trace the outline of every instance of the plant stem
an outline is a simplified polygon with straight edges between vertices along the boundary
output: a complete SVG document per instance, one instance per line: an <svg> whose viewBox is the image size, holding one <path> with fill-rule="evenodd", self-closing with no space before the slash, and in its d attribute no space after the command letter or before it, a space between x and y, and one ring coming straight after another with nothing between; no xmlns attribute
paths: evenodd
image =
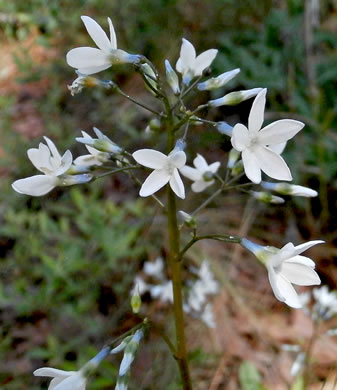
<svg viewBox="0 0 337 390"><path fill-rule="evenodd" d="M176 200L175 195L169 186L167 186L168 210L168 221L169 243L169 261L171 272L173 291L173 306L176 335L176 351L175 355L179 368L184 390L192 390L192 385L189 371L187 355L184 321L182 289L181 263L178 260L180 249L180 237L177 220ZM174 146L175 140L173 129L172 116L168 113L168 134L167 147L168 151L172 150Z"/></svg>

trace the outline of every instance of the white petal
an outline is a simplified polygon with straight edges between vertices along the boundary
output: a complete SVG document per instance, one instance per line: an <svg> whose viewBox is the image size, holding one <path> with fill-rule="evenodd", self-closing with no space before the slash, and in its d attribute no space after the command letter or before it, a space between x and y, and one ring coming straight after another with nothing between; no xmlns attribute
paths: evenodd
<svg viewBox="0 0 337 390"><path fill-rule="evenodd" d="M176 70L181 73L182 73L189 68L193 67L196 56L195 48L194 47L189 41L184 38L182 40L182 44L180 53L180 57L176 65Z"/></svg>
<svg viewBox="0 0 337 390"><path fill-rule="evenodd" d="M142 149L133 153L132 155L136 162L146 167L154 169L160 169L164 168L168 160L168 157L162 153L158 151L151 149Z"/></svg>
<svg viewBox="0 0 337 390"><path fill-rule="evenodd" d="M318 195L317 191L311 189L303 186L297 185L292 185L291 188L291 193L289 194L296 196L310 197L314 197L318 196Z"/></svg>
<svg viewBox="0 0 337 390"><path fill-rule="evenodd" d="M194 64L194 70L195 76L201 76L204 70L209 67L215 58L217 54L218 50L214 49L210 49L206 51L197 56L197 57Z"/></svg>
<svg viewBox="0 0 337 390"><path fill-rule="evenodd" d="M105 65L89 67L82 67L78 68L78 71L83 74L88 75L89 75L93 74L98 73L109 68L113 64L109 63L106 63Z"/></svg>
<svg viewBox="0 0 337 390"><path fill-rule="evenodd" d="M284 262L282 265L281 274L292 283L302 286L318 285L321 283L319 277L315 271L310 267L298 263L294 263Z"/></svg>
<svg viewBox="0 0 337 390"><path fill-rule="evenodd" d="M140 190L140 196L145 197L152 195L168 183L170 176L166 170L155 170L149 175L143 184Z"/></svg>
<svg viewBox="0 0 337 390"><path fill-rule="evenodd" d="M287 142L285 142L283 143L270 145L268 146L270 150L271 149L274 152L278 154L282 154L287 144Z"/></svg>
<svg viewBox="0 0 337 390"><path fill-rule="evenodd" d="M193 181L196 181L201 180L202 176L200 172L196 169L186 165L184 167L180 168L180 171L182 175Z"/></svg>
<svg viewBox="0 0 337 390"><path fill-rule="evenodd" d="M221 164L220 162L215 162L209 165L207 170L215 174L218 170Z"/></svg>
<svg viewBox="0 0 337 390"><path fill-rule="evenodd" d="M70 167L72 164L72 160L73 160L71 152L68 150L67 150L62 157L61 162L61 164L59 168L53 172L55 176L57 176L61 175L67 171Z"/></svg>
<svg viewBox="0 0 337 390"><path fill-rule="evenodd" d="M275 153L266 147L262 146L255 146L254 149L254 153L259 163L261 170L265 172L269 176L275 179L280 180L285 180L289 181L293 179L292 178L290 171L287 165L281 156Z"/></svg>
<svg viewBox="0 0 337 390"><path fill-rule="evenodd" d="M301 308L302 306L300 300L296 291L289 281L284 278L281 274L277 274L279 275L276 275L276 282L278 290L284 298L284 302L291 307L296 308Z"/></svg>
<svg viewBox="0 0 337 390"><path fill-rule="evenodd" d="M69 377L65 379L59 384L55 386L54 390L85 390L86 383L86 379L79 373L76 373L76 374Z"/></svg>
<svg viewBox="0 0 337 390"><path fill-rule="evenodd" d="M176 152L171 152L168 157L170 161L176 168L180 169L185 165L186 161L186 155L184 151L180 151Z"/></svg>
<svg viewBox="0 0 337 390"><path fill-rule="evenodd" d="M324 243L324 241L320 240L313 240L315 241L310 241L306 243L301 244L295 247L294 254L295 255L301 254L303 252L316 245Z"/></svg>
<svg viewBox="0 0 337 390"><path fill-rule="evenodd" d="M85 155L77 157L74 161L74 164L80 166L85 166L90 167L88 166L102 165L102 162L98 161L94 155L90 154L89 155Z"/></svg>
<svg viewBox="0 0 337 390"><path fill-rule="evenodd" d="M23 194L34 196L42 196L46 194L52 190L56 186L58 181L57 177L50 176L46 175L38 175L26 178L15 181L12 185L13 189L17 192Z"/></svg>
<svg viewBox="0 0 337 390"><path fill-rule="evenodd" d="M45 367L35 370L33 373L34 376L38 376L55 377L65 378L69 376L73 375L77 372L75 371L66 371L48 367Z"/></svg>
<svg viewBox="0 0 337 390"><path fill-rule="evenodd" d="M111 45L112 49L117 49L117 41L115 32L114 27L110 18L109 17L107 18L108 20L110 32L110 37Z"/></svg>
<svg viewBox="0 0 337 390"><path fill-rule="evenodd" d="M119 370L119 376L124 376L129 370L131 365L135 358L135 355L129 352L128 352L124 354Z"/></svg>
<svg viewBox="0 0 337 390"><path fill-rule="evenodd" d="M58 378L53 378L49 384L48 389L49 390L55 390L55 387L61 383L65 378L61 378L57 377Z"/></svg>
<svg viewBox="0 0 337 390"><path fill-rule="evenodd" d="M259 163L254 153L253 153L248 149L246 149L242 151L242 159L246 176L252 181L252 182L257 184L261 182L261 171L259 165Z"/></svg>
<svg viewBox="0 0 337 390"><path fill-rule="evenodd" d="M296 263L304 265L308 267L315 268L315 264L314 261L309 258L305 256L300 255L296 255L289 258L284 261L286 263Z"/></svg>
<svg viewBox="0 0 337 390"><path fill-rule="evenodd" d="M264 112L266 100L266 97L267 89L263 89L255 98L249 115L248 122L248 126L249 132L253 133L257 133L261 128L263 123L264 117Z"/></svg>
<svg viewBox="0 0 337 390"><path fill-rule="evenodd" d="M184 199L185 197L185 192L184 185L177 169L174 169L173 174L169 181L170 186L173 191L179 198Z"/></svg>
<svg viewBox="0 0 337 390"><path fill-rule="evenodd" d="M52 168L49 161L51 156L49 148L45 145L41 143L40 144L38 149L34 148L29 149L27 152L28 157L32 163L36 168L42 172L43 172L43 168L47 168L52 170Z"/></svg>
<svg viewBox="0 0 337 390"><path fill-rule="evenodd" d="M287 119L283 119L285 120L280 120L272 123L267 126L261 130L260 130L258 134L258 138L259 142L265 145L278 144L285 142L292 138L304 127L304 123L295 120Z"/></svg>
<svg viewBox="0 0 337 390"><path fill-rule="evenodd" d="M55 145L48 137L44 136L44 138L47 143L48 147L50 150L52 155L57 161L61 161L61 156L57 149Z"/></svg>
<svg viewBox="0 0 337 390"><path fill-rule="evenodd" d="M107 67L111 65L109 55L102 51L96 48L86 47L78 47L80 48L75 48L69 51L66 56L67 63L72 67L79 69L80 73L88 74L90 73L84 73L83 69L92 68L98 68Z"/></svg>
<svg viewBox="0 0 337 390"><path fill-rule="evenodd" d="M98 48L106 52L110 52L110 49L115 49L115 47L112 47L111 43L108 38L106 34L99 24L93 19L87 16L82 16L81 18L90 36L96 44Z"/></svg>
<svg viewBox="0 0 337 390"><path fill-rule="evenodd" d="M267 264L268 274L268 278L272 289L275 296L279 301L283 302L285 301L285 297L283 296L281 291L277 283L277 279L278 277L273 268L271 264Z"/></svg>
<svg viewBox="0 0 337 390"><path fill-rule="evenodd" d="M237 123L234 127L232 131L232 135L231 140L232 146L238 151L242 151L248 146L249 142L250 142L248 129L243 124Z"/></svg>
<svg viewBox="0 0 337 390"><path fill-rule="evenodd" d="M191 187L193 192L194 192L198 193L203 191L208 187L214 183L214 180L206 182L207 181L201 180L193 183Z"/></svg>
<svg viewBox="0 0 337 390"><path fill-rule="evenodd" d="M208 169L208 165L205 159L202 155L198 154L197 155L197 156L193 161L194 166L202 173L206 172Z"/></svg>

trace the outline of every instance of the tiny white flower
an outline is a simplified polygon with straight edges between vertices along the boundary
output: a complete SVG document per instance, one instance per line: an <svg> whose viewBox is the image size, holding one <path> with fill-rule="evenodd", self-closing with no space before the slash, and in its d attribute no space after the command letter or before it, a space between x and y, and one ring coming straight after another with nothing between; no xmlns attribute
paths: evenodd
<svg viewBox="0 0 337 390"><path fill-rule="evenodd" d="M165 60L165 64L166 74L167 81L172 90L174 94L178 95L180 93L179 80L177 75L173 69L169 61L167 60Z"/></svg>
<svg viewBox="0 0 337 390"><path fill-rule="evenodd" d="M90 154L77 157L74 161L74 164L80 166L99 166L106 162L110 160L110 154L106 152L102 152L88 145L85 145L87 149ZM89 134L83 131L82 130L83 139L84 139L89 142L91 142L88 140L94 140Z"/></svg>
<svg viewBox="0 0 337 390"><path fill-rule="evenodd" d="M176 70L182 74L184 84L188 85L194 77L201 76L204 70L209 67L215 58L217 54L218 50L212 49L206 51L197 56L196 57L196 52L194 47L187 39L183 38L181 47L180 56L176 64Z"/></svg>
<svg viewBox="0 0 337 390"><path fill-rule="evenodd" d="M231 141L234 148L242 153L242 159L246 176L253 182L257 184L261 182L261 170L274 179L291 181L292 177L289 168L279 153L272 150L270 146L282 144L293 137L303 128L304 124L298 121L289 119L280 120L272 123L261 129L263 122L266 97L266 89L263 89L256 97L253 103L248 120L248 128L241 124L234 125Z"/></svg>
<svg viewBox="0 0 337 390"><path fill-rule="evenodd" d="M210 328L214 329L216 326L213 309L211 304L209 302L205 307L200 317L203 322Z"/></svg>
<svg viewBox="0 0 337 390"><path fill-rule="evenodd" d="M123 152L122 148L117 145L101 132L98 128L94 127L93 128L93 129L97 137L97 139L93 138L89 135L86 133L82 131L82 133L83 137L76 137L76 141L92 147L97 150L101 152L115 154L120 154ZM106 154L104 155L100 155L102 158L102 156L106 156ZM92 148L91 151L92 153Z"/></svg>
<svg viewBox="0 0 337 390"><path fill-rule="evenodd" d="M154 262L150 262L150 261L145 262L143 269L145 274L156 277L161 279L163 277L164 263L162 258L161 257L157 257L157 258Z"/></svg>
<svg viewBox="0 0 337 390"><path fill-rule="evenodd" d="M175 194L179 197L183 199L185 198L185 192L184 185L180 177L178 169L180 169L186 164L186 154L181 150L177 151L173 150L168 156L158 151L150 149L142 149L133 153L133 157L139 164L155 170L147 177L140 190L140 196L145 197L152 195L163 187L168 183Z"/></svg>
<svg viewBox="0 0 337 390"><path fill-rule="evenodd" d="M47 367L43 367L34 371L33 374L36 376L44 376L53 378L49 385L48 390L85 390L86 386L86 379L82 371L65 371Z"/></svg>
<svg viewBox="0 0 337 390"><path fill-rule="evenodd" d="M15 181L12 185L13 188L16 192L33 196L41 196L46 194L57 186L62 184L62 179L59 178L72 166L72 154L68 149L61 158L61 156L53 142L49 138L45 137L44 138L47 144L40 143L38 148L29 149L27 152L28 157L34 166L44 174L42 175L37 175Z"/></svg>
<svg viewBox="0 0 337 390"><path fill-rule="evenodd" d="M136 276L134 280L134 286L132 290L131 289L131 294L135 293L137 290L141 296L142 295L149 290L149 285L145 282L143 278L139 276Z"/></svg>
<svg viewBox="0 0 337 390"><path fill-rule="evenodd" d="M165 303L166 302L173 302L173 290L172 283L171 281L167 281L161 285L151 286L150 291L151 295L153 298L157 298L161 301Z"/></svg>
<svg viewBox="0 0 337 390"><path fill-rule="evenodd" d="M88 75L100 72L115 64L131 63L135 63L139 62L141 57L137 55L131 55L124 51L117 48L117 41L113 25L110 18L108 18L110 33L110 40L98 22L87 16L82 16L81 18L90 36L96 44L98 48L86 47L81 47L70 50L67 54L67 63L72 67L77 69L81 74Z"/></svg>
<svg viewBox="0 0 337 390"><path fill-rule="evenodd" d="M286 201L282 198L277 196L275 196L267 192L250 191L250 194L256 199L262 202L269 204L282 204Z"/></svg>
<svg viewBox="0 0 337 390"><path fill-rule="evenodd" d="M213 90L219 88L223 86L231 80L240 72L239 68L223 73L217 77L211 78L203 82L198 84L197 88L202 91L205 90Z"/></svg>
<svg viewBox="0 0 337 390"><path fill-rule="evenodd" d="M298 185L294 185L287 183L274 183L266 182L262 181L261 184L262 187L285 195L299 196L306 197L315 197L318 195L317 191L310 189L310 188Z"/></svg>
<svg viewBox="0 0 337 390"><path fill-rule="evenodd" d="M202 155L198 154L196 158L194 159L193 163L195 168L186 165L180 169L181 174L188 178L194 182L191 187L194 192L201 192L214 183L213 177L216 173L220 166L220 162L215 162L209 165L208 165L206 161Z"/></svg>
<svg viewBox="0 0 337 390"><path fill-rule="evenodd" d="M82 92L83 88L92 88L98 86L108 89L112 87L111 83L107 81L103 81L91 76L86 75L82 74L78 71L76 71L78 77L73 81L71 85L68 85L68 88L72 96L74 96Z"/></svg>
<svg viewBox="0 0 337 390"><path fill-rule="evenodd" d="M305 352L300 352L297 356L293 364L292 365L290 372L290 375L294 377L298 375L302 370L304 368L306 356Z"/></svg>
<svg viewBox="0 0 337 390"><path fill-rule="evenodd" d="M242 239L241 244L247 249L254 253L259 260L266 264L270 283L275 296L279 300L294 308L301 308L302 304L292 284L303 286L318 285L322 282L314 269L316 264L309 258L299 254L318 244L324 243L324 241L318 240L312 241L296 246L291 243L286 244L283 248L279 249L271 247L263 247L253 243L246 239Z"/></svg>
<svg viewBox="0 0 337 390"><path fill-rule="evenodd" d="M337 312L337 297L335 292L330 292L328 286L322 286L321 288L317 288L313 289L313 295L315 299L316 303L314 305L314 312L319 316L326 320L334 316Z"/></svg>

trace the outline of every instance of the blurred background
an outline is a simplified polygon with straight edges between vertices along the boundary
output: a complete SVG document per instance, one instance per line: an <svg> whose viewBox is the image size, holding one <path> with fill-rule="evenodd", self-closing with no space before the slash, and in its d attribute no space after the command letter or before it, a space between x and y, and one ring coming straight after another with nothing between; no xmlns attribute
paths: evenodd
<svg viewBox="0 0 337 390"><path fill-rule="evenodd" d="M77 77L65 61L66 51L79 46L94 46L80 19L81 14L94 17L107 32L106 16L110 16L115 26L119 47L131 53L143 53L163 72L165 58L174 65L179 55L182 36L189 39L200 53L209 48L220 49L212 70L214 75L239 67L242 71L226 88L232 90L268 87L266 121L291 118L303 121L307 127L288 145L284 154L296 183L320 191L317 199L290 198L281 207L259 204L243 194L229 193L212 204L200 216L202 232L239 234L265 245L281 246L290 241L296 244L313 239L323 239L327 244L310 250L323 283L334 289L337 281L336 255L337 229L337 3L333 0L214 0L207 2L200 0L26 0L0 1L0 387L7 390L46 389L48 380L32 377L32 370L46 365L63 369L77 369L95 354L107 340L127 330L138 322L130 312L129 296L135 276L146 261L165 254L165 221L151 199L139 199L136 186L124 175L115 175L89 185L56 189L44 198L33 198L15 193L9 185L16 179L32 175L34 170L26 154L27 149L38 145L44 135L50 137L62 152L70 148L74 156L85 153L84 145L76 144L75 137L95 126L130 152L151 144L144 130L152 118L148 113L109 91L91 90L72 97L66 87ZM281 349L282 344L307 344L312 332L311 320L302 310L291 310L277 301L272 294L266 272L251 255L236 247L204 240L189 252L187 264L199 264L204 259L209 259L216 278L221 284L220 292L213 300L216 328L209 329L197 319L187 317L187 332L193 376L197 390L244 389L290 389L294 379L289 375L294 356ZM129 389L179 389L176 364L159 338L152 334L140 349ZM337 340L322 335L313 351L312 389L334 389L337 362ZM231 147L229 139L205 125L192 128L188 149L190 163L196 151L202 152L208 161L225 161ZM116 81L126 92L149 105L157 104L144 87L141 77L128 66L108 69L98 77ZM235 107L211 110L206 114L209 120L246 123L252 100ZM87 388L101 390L113 389L120 356L102 364L98 376ZM145 312L170 333L173 329L169 306L144 297ZM206 195L189 194L188 212L193 210ZM203 94L197 98L206 102L210 96ZM222 96L223 90L214 92L212 98Z"/></svg>

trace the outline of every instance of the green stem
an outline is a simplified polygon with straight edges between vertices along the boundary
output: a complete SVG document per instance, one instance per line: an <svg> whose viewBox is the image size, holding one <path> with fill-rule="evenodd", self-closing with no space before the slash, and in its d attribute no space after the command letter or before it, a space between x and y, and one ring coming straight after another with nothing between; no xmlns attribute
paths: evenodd
<svg viewBox="0 0 337 390"><path fill-rule="evenodd" d="M184 326L183 298L182 293L182 275L181 264L178 260L178 256L180 252L180 237L177 220L177 212L175 195L169 186L167 186L168 210L168 221L169 243L169 263L170 265L173 289L173 306L176 334L176 351L175 356L179 368L184 390L192 390L192 385L189 371L187 355L186 340ZM172 150L174 146L175 140L172 123L172 116L169 116L168 127L168 134L167 147L168 151Z"/></svg>

